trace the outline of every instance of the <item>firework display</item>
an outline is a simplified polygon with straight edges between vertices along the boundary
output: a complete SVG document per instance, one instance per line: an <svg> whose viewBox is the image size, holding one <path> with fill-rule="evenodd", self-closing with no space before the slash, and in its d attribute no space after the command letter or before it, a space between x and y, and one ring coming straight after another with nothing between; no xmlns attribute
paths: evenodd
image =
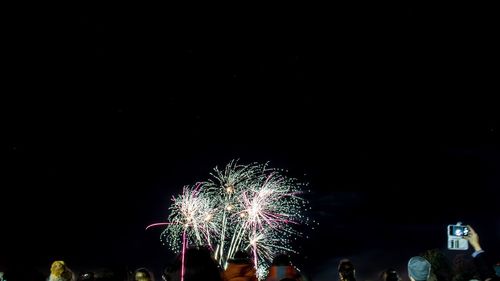
<svg viewBox="0 0 500 281"><path fill-rule="evenodd" d="M190 186L184 187L181 194L173 198L169 217L167 222L153 224L147 227L160 226L166 226L161 235L162 240L166 242L173 251L183 253L188 246L207 246L213 250L214 257L224 269L229 259L238 251L252 252L252 257L260 279L265 276L268 267L273 257L280 253L297 253L292 247L292 242L303 234L298 230L299 225L308 224L309 220L304 214L307 207L307 201L301 197L305 189L306 185L286 176L284 171L271 168L266 164L239 165L236 161L232 161L222 170L215 168L209 180Z"/></svg>

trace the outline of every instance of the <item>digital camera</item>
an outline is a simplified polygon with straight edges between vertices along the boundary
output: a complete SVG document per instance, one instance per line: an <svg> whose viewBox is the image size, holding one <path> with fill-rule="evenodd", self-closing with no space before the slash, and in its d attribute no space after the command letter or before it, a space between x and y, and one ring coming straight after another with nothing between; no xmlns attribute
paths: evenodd
<svg viewBox="0 0 500 281"><path fill-rule="evenodd" d="M448 243L448 249L453 250L467 250L468 248L468 242L464 237L468 236L470 231L468 227L461 224L463 223L459 222L457 224L453 225L448 225L447 229Z"/></svg>

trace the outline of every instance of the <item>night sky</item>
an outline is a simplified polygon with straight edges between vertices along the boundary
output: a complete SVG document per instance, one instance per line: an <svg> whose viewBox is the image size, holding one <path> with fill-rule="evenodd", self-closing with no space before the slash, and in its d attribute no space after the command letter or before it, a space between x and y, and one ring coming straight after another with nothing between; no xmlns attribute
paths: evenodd
<svg viewBox="0 0 500 281"><path fill-rule="evenodd" d="M63 7L22 7L9 13L5 56L4 95L1 104L3 146L0 204L0 265L23 264L48 270L52 260L61 258L76 269L106 266L144 266L159 269L172 259L173 254L159 242L160 230L143 231L146 225L164 219L171 196L178 193L184 185L206 179L211 169L239 158L241 163L269 161L272 167L288 169L290 175L310 183L311 216L319 221L319 227L300 245L302 254L294 259L315 280L332 280L339 258L350 257L358 266L358 274L363 280L393 265L403 272L407 259L427 249L446 247L446 225L460 221L474 225L486 249L499 249L500 122L498 104L484 95L499 92L492 67L499 65L491 7L452 5L395 4L340 4L328 6L286 4L281 5L199 6L193 5L69 7L68 11L60 12Z"/></svg>

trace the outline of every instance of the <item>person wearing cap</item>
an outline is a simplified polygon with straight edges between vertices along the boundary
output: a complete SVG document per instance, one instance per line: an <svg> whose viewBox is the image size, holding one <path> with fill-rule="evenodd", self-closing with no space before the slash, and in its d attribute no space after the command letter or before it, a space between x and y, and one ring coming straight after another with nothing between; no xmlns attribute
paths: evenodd
<svg viewBox="0 0 500 281"><path fill-rule="evenodd" d="M410 259L408 263L408 273L410 280L415 281L426 281L429 279L431 268L431 264L424 258L419 256L415 256Z"/></svg>
<svg viewBox="0 0 500 281"><path fill-rule="evenodd" d="M228 265L226 269L223 274L225 281L257 281L256 270L248 254L242 251L237 251L233 258L228 260Z"/></svg>
<svg viewBox="0 0 500 281"><path fill-rule="evenodd" d="M425 281L429 280L429 277L431 273L431 264L427 260L422 257L418 256L414 257L412 257L408 262L408 275L412 281Z"/></svg>

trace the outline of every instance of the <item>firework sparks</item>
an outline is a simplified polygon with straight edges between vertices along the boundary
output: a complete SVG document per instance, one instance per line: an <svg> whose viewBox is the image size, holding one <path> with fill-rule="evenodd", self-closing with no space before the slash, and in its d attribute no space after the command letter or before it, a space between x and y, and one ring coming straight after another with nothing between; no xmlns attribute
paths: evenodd
<svg viewBox="0 0 500 281"><path fill-rule="evenodd" d="M184 253L187 244L200 246L207 245L214 250L214 256L221 266L225 267L228 260L239 250L252 250L254 263L259 273L259 279L262 279L273 257L280 253L295 253L291 241L302 234L294 227L309 221L302 213L306 208L307 202L300 196L305 185L300 183L295 179L287 177L283 171L269 168L262 164L239 165L236 161L232 161L222 170L216 168L208 181L200 183L193 187L185 187L181 195L173 199L168 222L154 224L147 227L167 225L161 236L174 251Z"/></svg>
<svg viewBox="0 0 500 281"><path fill-rule="evenodd" d="M287 178L274 169L267 172L269 173L264 172L260 178L254 182L242 195L242 199L244 224L251 234L249 238L249 244L254 254L254 264L262 263L265 268L271 261L273 257L279 252L294 252L290 245L290 239L295 235L301 235L294 229L294 225L299 223L302 219L301 211L305 203L303 199L299 197L300 191L299 186L294 179Z"/></svg>
<svg viewBox="0 0 500 281"><path fill-rule="evenodd" d="M167 241L171 249L177 252L181 251L185 235L186 242L190 244L200 246L208 244L210 247L211 236L217 236L218 232L218 227L214 218L218 210L211 199L201 192L201 184L198 184L194 187L184 187L182 194L177 197L172 198L172 204L170 208L170 214L167 222L151 224L146 229L157 226L167 225L161 236Z"/></svg>

